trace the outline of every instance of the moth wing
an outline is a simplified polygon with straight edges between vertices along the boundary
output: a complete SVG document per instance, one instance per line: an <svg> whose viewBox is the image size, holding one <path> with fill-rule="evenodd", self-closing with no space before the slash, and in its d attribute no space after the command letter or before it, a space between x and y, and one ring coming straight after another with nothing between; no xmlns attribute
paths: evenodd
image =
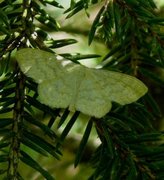
<svg viewBox="0 0 164 180"><path fill-rule="evenodd" d="M29 77L33 79L34 79L35 82L40 83L45 80L50 79L54 77L58 74L64 73L63 68L61 64L56 58L56 56L52 53L51 53L37 49L27 48L26 48L19 50L16 54L16 58L21 69L21 71Z"/></svg>
<svg viewBox="0 0 164 180"><path fill-rule="evenodd" d="M147 92L147 88L141 81L134 77L121 73L111 71L94 69L84 68L83 68L85 72L80 84L78 95L76 101L76 109L86 114L100 118L110 111L111 107L111 101L116 102L122 105L128 104L136 101Z"/></svg>

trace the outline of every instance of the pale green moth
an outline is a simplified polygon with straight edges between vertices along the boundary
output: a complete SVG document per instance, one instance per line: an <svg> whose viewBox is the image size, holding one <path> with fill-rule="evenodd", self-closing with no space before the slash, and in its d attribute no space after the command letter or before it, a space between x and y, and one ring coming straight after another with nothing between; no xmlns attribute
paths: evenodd
<svg viewBox="0 0 164 180"><path fill-rule="evenodd" d="M85 114L96 117L96 118L100 118L107 114L110 110L112 105L111 102L113 101L118 103L122 105L128 104L137 101L141 97L147 92L147 88L141 81L134 77L121 73L100 69L87 68L87 67L73 63L72 62L64 66L61 61L57 60L56 56L54 54L36 49L26 48L19 50L16 54L16 58L22 72L29 77L30 77L38 84L38 88L39 100L40 102L53 108L66 108L68 107L70 111L79 111Z"/></svg>

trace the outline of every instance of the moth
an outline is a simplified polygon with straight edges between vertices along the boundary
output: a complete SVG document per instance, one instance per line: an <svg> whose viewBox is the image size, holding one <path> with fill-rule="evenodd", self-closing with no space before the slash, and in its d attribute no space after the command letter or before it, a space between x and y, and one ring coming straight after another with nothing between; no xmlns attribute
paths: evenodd
<svg viewBox="0 0 164 180"><path fill-rule="evenodd" d="M120 103L118 104L123 105L129 104L136 101L140 98L147 92L147 88L141 81L134 77L129 75L117 72L100 69L89 68L82 65L78 64L72 62L66 65L63 65L62 61L57 60L56 55L52 53L37 49L27 48L19 50L16 54L16 58L20 67L21 71L27 76L33 79L38 85L38 92L39 96L38 98L40 102L53 108L67 108L71 111L79 111L87 115L97 117L95 118L100 118L106 115L110 111L112 106L112 102Z"/></svg>

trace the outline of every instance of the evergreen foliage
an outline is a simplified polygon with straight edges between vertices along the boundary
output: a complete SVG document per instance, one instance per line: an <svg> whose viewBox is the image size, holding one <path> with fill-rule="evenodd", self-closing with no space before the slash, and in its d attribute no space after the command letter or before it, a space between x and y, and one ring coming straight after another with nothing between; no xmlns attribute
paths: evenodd
<svg viewBox="0 0 164 180"><path fill-rule="evenodd" d="M132 179L164 179L164 146L162 141L164 137L163 131L158 130L156 121L162 116L156 100L152 96L153 92L152 87L162 89L164 85L164 81L161 74L164 66L164 34L163 32L164 18L158 15L156 5L153 0L77 0L79 1L71 0L69 8L63 13L67 13L66 21L82 10L86 10L86 15L88 15L89 10L93 5L97 5L99 9L91 27L88 37L88 44L94 43L93 39L97 39L105 44L109 48L109 52L102 57L102 62L103 68L110 69L118 71L135 76L144 82L149 87L149 92L138 101L129 105L123 106L113 103L112 110L104 117L100 119L96 119L92 117L86 122L86 126L75 159L75 166L78 166L82 157L92 130L95 127L100 143L93 154L90 162L94 169L89 179L131 180ZM26 47L36 48L55 52L56 48L63 47L78 42L75 38L56 40L49 35L49 31L53 32L57 32L61 29L56 19L47 12L46 7L51 6L54 10L63 9L63 6L55 0L1 0L0 3L0 173L2 178L7 179L27 179L21 172L21 165L23 163L41 173L44 178L49 180L54 179L53 175L44 169L40 163L36 161L34 156L30 151L39 153L42 156L51 156L57 159L61 158L62 152L62 144L71 131L74 124L79 121L79 111L71 115L68 110L53 109L40 103L37 99L37 84L23 74L14 58L14 54L18 49ZM100 57L96 54L80 54L62 53L60 55L77 63L82 59ZM59 131L54 130L55 125L61 130ZM49 117L48 121L44 122L44 117ZM71 116L70 121L66 121L68 116Z"/></svg>

